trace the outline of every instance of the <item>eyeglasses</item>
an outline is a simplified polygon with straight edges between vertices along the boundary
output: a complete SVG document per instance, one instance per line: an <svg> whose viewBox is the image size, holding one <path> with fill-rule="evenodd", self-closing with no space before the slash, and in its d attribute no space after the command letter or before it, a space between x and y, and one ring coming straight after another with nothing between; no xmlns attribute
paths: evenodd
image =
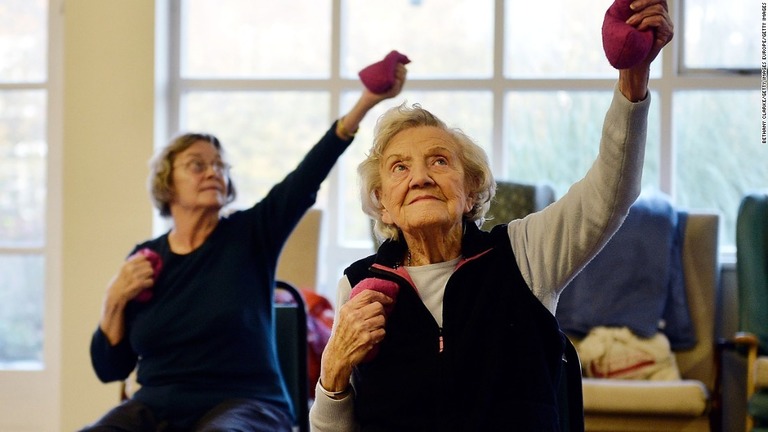
<svg viewBox="0 0 768 432"><path fill-rule="evenodd" d="M224 177L227 177L232 166L222 161L207 162L200 159L193 159L181 165L188 172L195 175L200 175L207 172L208 168L212 167L216 173Z"/></svg>

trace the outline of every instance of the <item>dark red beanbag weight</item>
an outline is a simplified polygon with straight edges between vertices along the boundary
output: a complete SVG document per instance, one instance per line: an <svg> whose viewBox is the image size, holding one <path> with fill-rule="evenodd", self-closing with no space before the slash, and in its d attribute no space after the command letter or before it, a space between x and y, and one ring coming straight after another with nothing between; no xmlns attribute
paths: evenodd
<svg viewBox="0 0 768 432"><path fill-rule="evenodd" d="M393 49L383 60L372 64L361 70L358 74L364 85L372 92L376 94L380 94L385 93L394 85L397 65L410 63L408 57Z"/></svg>
<svg viewBox="0 0 768 432"><path fill-rule="evenodd" d="M163 265L160 255L148 248L142 248L133 255L131 257L138 255L144 255L150 262L153 269L153 279L156 281L158 277ZM151 288L148 288L139 293L134 299L139 302L148 302L153 296L153 292Z"/></svg>
<svg viewBox="0 0 768 432"><path fill-rule="evenodd" d="M615 69L626 69L634 66L647 57L652 47L655 35L652 29L640 31L625 22L634 12L629 6L633 0L615 0L606 12L602 28L602 39L604 51L609 62Z"/></svg>
<svg viewBox="0 0 768 432"><path fill-rule="evenodd" d="M359 282L352 290L350 294L350 299L368 289L374 290L382 293L395 300L396 300L399 291L399 287L395 282L376 278L366 278ZM377 344L367 354L363 361L366 362L373 360L378 353L379 345ZM394 300L391 304L386 306L384 311L386 316L390 314L395 303Z"/></svg>

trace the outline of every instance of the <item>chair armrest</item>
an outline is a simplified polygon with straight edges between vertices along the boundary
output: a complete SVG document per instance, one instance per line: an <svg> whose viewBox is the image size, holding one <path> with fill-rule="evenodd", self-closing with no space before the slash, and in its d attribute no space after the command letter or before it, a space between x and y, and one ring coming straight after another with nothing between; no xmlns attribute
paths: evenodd
<svg viewBox="0 0 768 432"><path fill-rule="evenodd" d="M759 340L754 334L747 332L737 332L731 339L719 339L716 344L716 364L718 369L717 378L721 376L722 365L721 364L722 354L727 351L733 351L745 354L747 362L747 399L755 392L757 356ZM765 374L764 382L768 382L768 369Z"/></svg>

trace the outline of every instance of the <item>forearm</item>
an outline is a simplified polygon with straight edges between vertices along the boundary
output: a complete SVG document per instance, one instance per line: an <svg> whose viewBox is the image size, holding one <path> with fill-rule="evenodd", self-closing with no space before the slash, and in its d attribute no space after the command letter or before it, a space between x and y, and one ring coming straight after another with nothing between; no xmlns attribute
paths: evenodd
<svg viewBox="0 0 768 432"><path fill-rule="evenodd" d="M350 111L344 115L345 125L349 125L352 130L356 129L370 110L381 101L385 99L379 95L376 95L368 91L363 91L360 97Z"/></svg>
<svg viewBox="0 0 768 432"><path fill-rule="evenodd" d="M344 365L339 361L336 360L334 349L333 340L330 340L324 351L321 361L320 382L324 389L329 391L336 392L346 389L350 386L350 379L352 372L352 367L348 365ZM337 290L336 314L334 318L334 326L337 326L340 320L339 315L339 311L344 303L349 300L351 290L351 286L346 276L340 279Z"/></svg>
<svg viewBox="0 0 768 432"><path fill-rule="evenodd" d="M101 318L99 322L99 327L104 334L111 345L115 346L125 337L125 309L127 302L125 298L116 294L114 287L110 287L107 291L103 306Z"/></svg>
<svg viewBox="0 0 768 432"><path fill-rule="evenodd" d="M645 99L648 91L648 86L650 71L649 67L644 66L640 66L633 69L624 69L619 71L618 90L631 102L638 102Z"/></svg>
<svg viewBox="0 0 768 432"><path fill-rule="evenodd" d="M332 371L327 363L329 359L326 355L327 347L322 358L327 362L321 368L320 382L316 383L316 399L310 412L310 421L313 431L353 431L358 429L354 419L354 392L351 388L350 379L351 371L341 374ZM333 323L339 323L339 310L344 303L349 300L351 286L346 276L339 281L337 293L336 312ZM347 387L349 391L339 398L333 398L325 394L323 390L337 391Z"/></svg>

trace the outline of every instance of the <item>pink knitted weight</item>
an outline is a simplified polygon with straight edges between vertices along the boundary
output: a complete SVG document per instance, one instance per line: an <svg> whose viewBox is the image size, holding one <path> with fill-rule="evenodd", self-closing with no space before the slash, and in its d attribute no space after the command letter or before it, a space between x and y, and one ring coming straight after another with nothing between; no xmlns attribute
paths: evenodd
<svg viewBox="0 0 768 432"><path fill-rule="evenodd" d="M623 69L630 68L646 58L652 47L654 39L654 33L651 29L640 31L625 22L634 12L629 6L632 0L615 0L606 12L602 28L602 39L604 51L609 62L615 69Z"/></svg>
<svg viewBox="0 0 768 432"><path fill-rule="evenodd" d="M156 280L163 266L162 260L159 254L148 248L142 248L133 255L131 256L141 255L145 256L149 260L153 270L153 279ZM154 296L151 287L140 292L135 298L136 301L141 302L147 302Z"/></svg>
<svg viewBox="0 0 768 432"><path fill-rule="evenodd" d="M366 67L360 71L358 75L365 86L372 92L378 94L385 93L393 86L395 81L397 63L406 64L410 63L408 57L395 50L393 50L382 60Z"/></svg>
<svg viewBox="0 0 768 432"><path fill-rule="evenodd" d="M382 293L395 300L399 292L399 287L395 282L376 278L366 278L355 285L350 294L350 299L368 289L374 290ZM377 356L379 349L379 343L370 350L362 362L368 362L372 360ZM392 311L395 302L394 301L389 305L385 306L385 315L388 316Z"/></svg>

